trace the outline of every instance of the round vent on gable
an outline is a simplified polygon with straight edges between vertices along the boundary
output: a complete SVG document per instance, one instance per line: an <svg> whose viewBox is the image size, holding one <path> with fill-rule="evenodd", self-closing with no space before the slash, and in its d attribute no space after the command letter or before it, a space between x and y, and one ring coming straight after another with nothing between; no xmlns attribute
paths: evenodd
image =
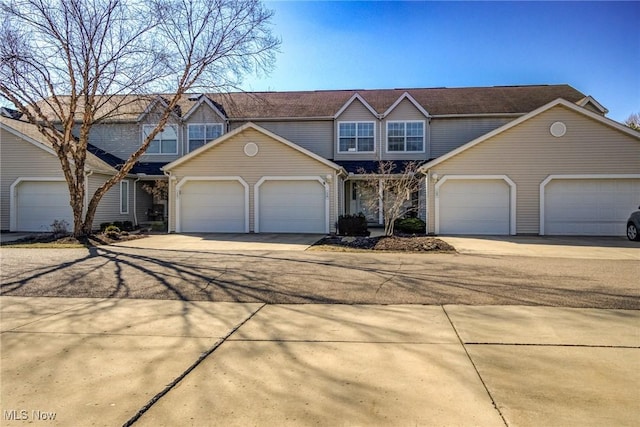
<svg viewBox="0 0 640 427"><path fill-rule="evenodd" d="M562 122L558 121L553 123L550 127L550 133L555 137L561 137L565 135L567 130L566 125Z"/></svg>
<svg viewBox="0 0 640 427"><path fill-rule="evenodd" d="M244 152L247 156L252 157L258 154L259 149L257 145L258 144L256 144L252 142L248 142L244 147Z"/></svg>

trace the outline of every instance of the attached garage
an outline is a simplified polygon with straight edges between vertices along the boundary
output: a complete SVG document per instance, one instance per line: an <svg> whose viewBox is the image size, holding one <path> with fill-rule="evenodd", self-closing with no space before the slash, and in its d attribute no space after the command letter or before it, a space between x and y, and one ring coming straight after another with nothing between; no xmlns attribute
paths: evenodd
<svg viewBox="0 0 640 427"><path fill-rule="evenodd" d="M444 177L436 186L436 210L437 214L436 225L436 234L507 235L511 233L512 194L515 190L515 185L505 177Z"/></svg>
<svg viewBox="0 0 640 427"><path fill-rule="evenodd" d="M248 187L246 183L239 178L221 179L202 178L198 179L185 179L177 185L178 197L178 232L216 232L243 233L248 231L247 209Z"/></svg>
<svg viewBox="0 0 640 427"><path fill-rule="evenodd" d="M264 178L257 183L256 188L257 223L256 232L292 233L327 233L328 201L328 189L325 188L325 184L316 178L306 179L285 178Z"/></svg>
<svg viewBox="0 0 640 427"><path fill-rule="evenodd" d="M546 179L541 186L541 234L552 235L583 235L606 236L625 236L626 221L630 213L635 210L640 202L640 178L625 178L577 176L573 177L552 176Z"/></svg>
<svg viewBox="0 0 640 427"><path fill-rule="evenodd" d="M51 224L56 220L65 220L71 229L73 225L73 215L71 207L68 187L65 181L57 180L40 180L18 179L13 186L12 193L14 197L15 215L15 227L11 227L13 231L46 232L51 231Z"/></svg>

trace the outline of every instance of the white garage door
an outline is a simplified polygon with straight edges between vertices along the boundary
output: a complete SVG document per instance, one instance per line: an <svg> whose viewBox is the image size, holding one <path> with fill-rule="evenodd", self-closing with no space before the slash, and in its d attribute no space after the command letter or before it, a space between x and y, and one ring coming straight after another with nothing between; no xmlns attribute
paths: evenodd
<svg viewBox="0 0 640 427"><path fill-rule="evenodd" d="M73 229L73 216L70 201L68 186L64 181L24 181L17 184L16 189L16 231L51 231L51 224L56 220L63 220L67 222L69 231Z"/></svg>
<svg viewBox="0 0 640 427"><path fill-rule="evenodd" d="M180 187L180 232L245 232L245 187L238 181L233 180L227 181L221 180L213 181L189 181Z"/></svg>
<svg viewBox="0 0 640 427"><path fill-rule="evenodd" d="M439 187L439 234L471 234L494 235L508 235L510 231L510 187L504 180L498 179L478 180L448 180Z"/></svg>
<svg viewBox="0 0 640 427"><path fill-rule="evenodd" d="M625 236L626 221L632 211L636 210L640 202L640 179L553 179L544 188L544 233L550 235L582 235Z"/></svg>
<svg viewBox="0 0 640 427"><path fill-rule="evenodd" d="M259 232L298 233L325 233L327 228L325 187L319 182L314 180L302 181L295 181L267 180L259 186Z"/></svg>

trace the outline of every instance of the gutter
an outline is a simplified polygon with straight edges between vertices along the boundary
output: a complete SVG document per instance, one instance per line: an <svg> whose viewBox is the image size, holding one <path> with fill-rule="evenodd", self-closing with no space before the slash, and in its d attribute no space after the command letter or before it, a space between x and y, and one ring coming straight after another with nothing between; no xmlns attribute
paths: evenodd
<svg viewBox="0 0 640 427"><path fill-rule="evenodd" d="M472 118L493 117L497 118L502 117L506 118L515 117L519 117L524 115L528 113L476 113L476 114L473 113L469 114L452 114L432 115L428 117L436 119L441 118Z"/></svg>

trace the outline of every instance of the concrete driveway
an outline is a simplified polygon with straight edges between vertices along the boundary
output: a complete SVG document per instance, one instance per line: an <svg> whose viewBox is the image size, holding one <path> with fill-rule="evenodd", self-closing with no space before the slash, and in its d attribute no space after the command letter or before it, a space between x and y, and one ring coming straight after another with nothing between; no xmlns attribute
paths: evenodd
<svg viewBox="0 0 640 427"><path fill-rule="evenodd" d="M325 236L314 234L283 234L263 233L255 234L233 233L194 233L192 234L168 234L152 235L147 238L119 243L114 246L144 249L165 249L189 251L303 251L320 239Z"/></svg>
<svg viewBox="0 0 640 427"><path fill-rule="evenodd" d="M540 257L553 258L629 260L640 260L640 242L632 242L623 237L571 236L438 236L443 240L455 247L460 254Z"/></svg>

